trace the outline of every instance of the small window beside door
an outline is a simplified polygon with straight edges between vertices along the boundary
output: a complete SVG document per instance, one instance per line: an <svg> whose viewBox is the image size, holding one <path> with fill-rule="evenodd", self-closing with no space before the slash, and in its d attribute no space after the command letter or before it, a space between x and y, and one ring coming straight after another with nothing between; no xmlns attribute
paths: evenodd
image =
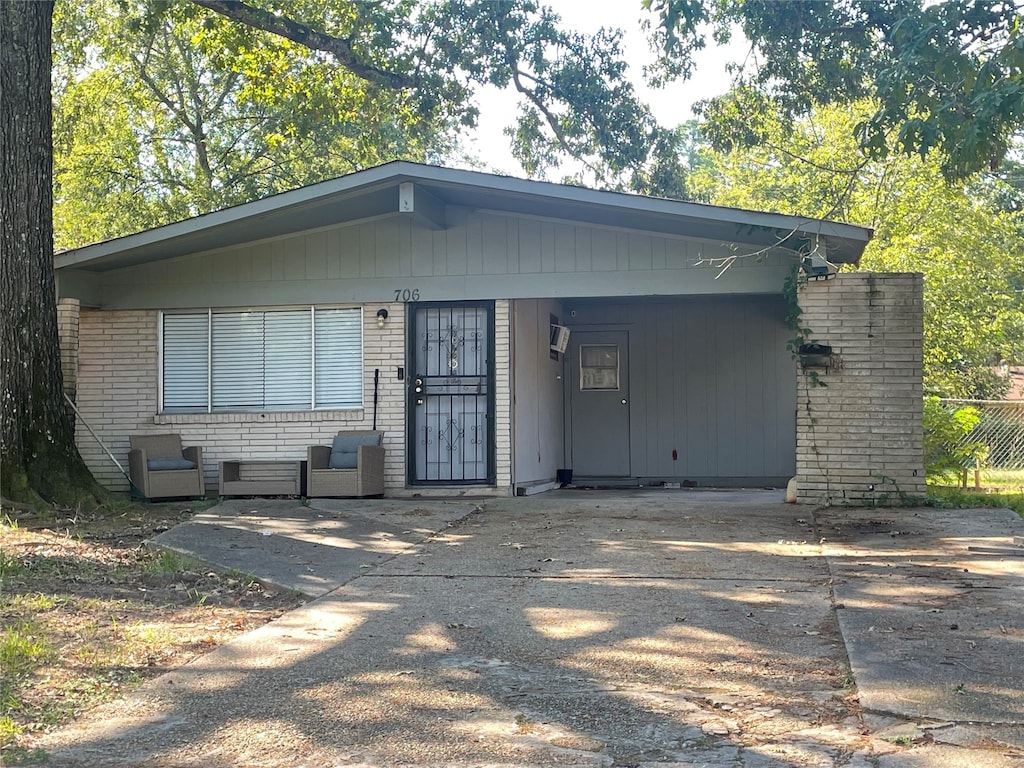
<svg viewBox="0 0 1024 768"><path fill-rule="evenodd" d="M619 390L619 350L618 345L591 345L585 344L580 346L580 387L581 391Z"/></svg>

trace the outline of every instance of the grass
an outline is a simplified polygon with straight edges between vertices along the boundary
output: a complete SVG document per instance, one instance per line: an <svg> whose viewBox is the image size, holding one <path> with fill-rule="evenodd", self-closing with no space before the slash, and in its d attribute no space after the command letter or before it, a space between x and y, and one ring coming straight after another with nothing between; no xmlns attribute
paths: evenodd
<svg viewBox="0 0 1024 768"><path fill-rule="evenodd" d="M156 557L143 563L143 572L154 574L176 574L183 573L196 567L195 561L188 557L172 550L160 550Z"/></svg>
<svg viewBox="0 0 1024 768"><path fill-rule="evenodd" d="M235 636L271 620L302 601L300 596L265 588L258 581L201 566L186 556L172 551L154 551L143 545L154 535L192 514L178 505L121 505L114 509L89 514L52 510L46 514L0 510L0 766L46 761L46 754L36 748L35 738L102 702L119 696L147 680L210 651Z"/></svg>
<svg viewBox="0 0 1024 768"><path fill-rule="evenodd" d="M1008 491L993 491L966 489L954 486L935 485L929 484L928 489L928 495L939 506L964 509L984 507L1009 508L1024 518L1024 493Z"/></svg>
<svg viewBox="0 0 1024 768"><path fill-rule="evenodd" d="M929 475L928 480L928 497L939 506L955 508L973 508L986 507L1009 508L1024 518L1024 469L981 468L977 470L967 470L965 474L955 473L947 473L943 475Z"/></svg>
<svg viewBox="0 0 1024 768"><path fill-rule="evenodd" d="M5 579L18 575L22 572L23 568L21 561L17 558L9 556L2 550L0 550L0 587L2 587Z"/></svg>
<svg viewBox="0 0 1024 768"><path fill-rule="evenodd" d="M37 594L16 594L8 597L4 602L6 608L15 613L37 613L53 609L63 604L64 599L55 595Z"/></svg>
<svg viewBox="0 0 1024 768"><path fill-rule="evenodd" d="M23 689L38 669L53 658L54 652L42 635L46 634L42 626L31 620L23 619L0 631L0 669L4 670L0 682L0 744L7 744L23 731L22 726L10 715L24 708Z"/></svg>
<svg viewBox="0 0 1024 768"><path fill-rule="evenodd" d="M968 469L963 475L959 472L950 472L938 475L929 475L928 481L940 486L957 487L972 489L978 491L1024 493L1024 470L1016 469L982 468L978 470Z"/></svg>
<svg viewBox="0 0 1024 768"><path fill-rule="evenodd" d="M982 468L979 473L980 483L983 487L1000 489L1006 491L1024 492L1024 470L988 469ZM971 482L973 485L973 474L971 474Z"/></svg>
<svg viewBox="0 0 1024 768"><path fill-rule="evenodd" d="M515 717L516 730L514 731L518 734L531 734L536 733L540 730L538 723L520 712Z"/></svg>
<svg viewBox="0 0 1024 768"><path fill-rule="evenodd" d="M39 637L42 627L30 620L23 620L5 629L0 637L0 668L4 669L4 682L10 679L16 679L32 672L39 663L49 657L51 653L44 640Z"/></svg>

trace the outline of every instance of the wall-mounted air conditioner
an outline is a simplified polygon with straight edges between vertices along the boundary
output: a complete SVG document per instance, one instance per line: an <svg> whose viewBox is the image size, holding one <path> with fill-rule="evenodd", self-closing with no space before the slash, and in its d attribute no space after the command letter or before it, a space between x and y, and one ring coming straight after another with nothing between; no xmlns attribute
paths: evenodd
<svg viewBox="0 0 1024 768"><path fill-rule="evenodd" d="M550 349L557 352L564 354L568 347L570 333L570 329L565 326L551 324L550 329Z"/></svg>

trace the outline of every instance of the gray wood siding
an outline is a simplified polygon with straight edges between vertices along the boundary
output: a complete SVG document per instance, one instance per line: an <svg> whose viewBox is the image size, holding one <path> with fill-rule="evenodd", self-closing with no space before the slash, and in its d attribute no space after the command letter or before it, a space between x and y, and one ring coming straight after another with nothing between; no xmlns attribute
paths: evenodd
<svg viewBox="0 0 1024 768"><path fill-rule="evenodd" d="M421 300L481 299L623 295L692 295L730 293L770 293L780 291L789 265L789 252L780 251L762 259L742 259L718 278L720 268L700 260L727 257L732 253L727 244L598 226L449 208L449 228L437 231L427 230L407 218L396 216L113 271L77 282L70 273L66 284L89 286L89 302L108 308L175 308L201 306L245 306L340 302L379 302L395 300L395 290L417 289Z"/></svg>
<svg viewBox="0 0 1024 768"><path fill-rule="evenodd" d="M514 475L516 483L523 484L555 480L557 469L563 467L563 409L562 362L551 358L549 350L550 316L555 315L564 323L564 314L558 302L542 300L521 300L514 303L513 314L513 395Z"/></svg>
<svg viewBox="0 0 1024 768"><path fill-rule="evenodd" d="M796 368L785 344L791 333L784 325L785 306L781 297L750 296L746 297L699 298L607 304L566 304L577 316L565 319L573 329L624 329L629 331L631 399L631 474L636 477L677 480L722 478L783 479L795 474Z"/></svg>

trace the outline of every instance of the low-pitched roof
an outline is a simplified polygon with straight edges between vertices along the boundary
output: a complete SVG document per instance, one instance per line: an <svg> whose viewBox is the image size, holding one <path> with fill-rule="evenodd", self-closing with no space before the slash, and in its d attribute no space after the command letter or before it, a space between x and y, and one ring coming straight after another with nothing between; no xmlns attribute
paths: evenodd
<svg viewBox="0 0 1024 768"><path fill-rule="evenodd" d="M416 212L427 225L443 226L443 206L450 205L606 225L761 246L780 244L784 238L790 248L797 239L815 237L824 239L829 259L835 263L858 263L872 232L869 228L813 218L753 211L587 188L400 161L396 161L362 171L116 239L55 254L55 267L105 271L184 255L200 253L245 242L281 236L336 224L412 212L415 198Z"/></svg>

